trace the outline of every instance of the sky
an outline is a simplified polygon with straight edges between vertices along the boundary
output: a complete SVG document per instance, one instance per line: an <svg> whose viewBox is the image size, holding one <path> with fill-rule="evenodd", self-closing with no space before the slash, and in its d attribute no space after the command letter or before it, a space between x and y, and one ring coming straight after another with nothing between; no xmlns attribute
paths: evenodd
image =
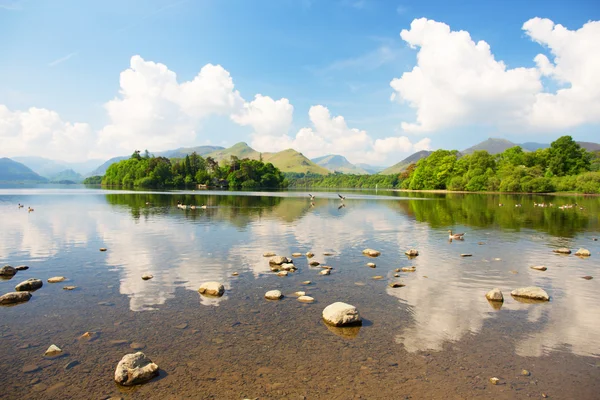
<svg viewBox="0 0 600 400"><path fill-rule="evenodd" d="M293 148L312 158L328 154L341 154L354 163L390 166L416 151L443 148L461 150L490 137L503 138L519 143L530 141L548 143L566 133L581 141L600 141L600 2L577 0L402 1L388 0L137 0L122 1L28 0L0 0L0 156L40 156L69 162L131 154L135 149L157 151L208 144L228 147L242 140L262 152Z"/></svg>

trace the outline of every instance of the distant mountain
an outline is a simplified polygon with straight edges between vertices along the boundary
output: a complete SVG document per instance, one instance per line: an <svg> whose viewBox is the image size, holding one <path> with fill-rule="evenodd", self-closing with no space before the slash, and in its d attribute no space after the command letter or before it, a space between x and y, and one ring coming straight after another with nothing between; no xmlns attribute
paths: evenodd
<svg viewBox="0 0 600 400"><path fill-rule="evenodd" d="M596 143L588 142L577 142L580 146L588 151L592 152L593 151L599 151L600 149L600 144Z"/></svg>
<svg viewBox="0 0 600 400"><path fill-rule="evenodd" d="M222 148L207 154L206 153L206 157L211 157L217 161L229 160L231 156L235 156L241 159L245 158L259 160L261 154L249 146L244 142L240 142L228 148Z"/></svg>
<svg viewBox="0 0 600 400"><path fill-rule="evenodd" d="M67 169L67 170L62 171L48 179L52 182L63 182L67 181L75 183L81 183L84 179L82 175L78 173L71 169Z"/></svg>
<svg viewBox="0 0 600 400"><path fill-rule="evenodd" d="M94 170L86 174L86 176L103 176L106 172L109 166L117 162L127 159L128 159L132 156L121 156L117 157L114 157L105 162L98 167Z"/></svg>
<svg viewBox="0 0 600 400"><path fill-rule="evenodd" d="M406 170L410 164L414 164L420 160L420 159L428 157L433 151L422 150L422 151L417 152L408 157L396 164L378 173L384 175L390 175L399 174Z"/></svg>
<svg viewBox="0 0 600 400"><path fill-rule="evenodd" d="M369 172L351 163L344 157L340 155L327 155L321 157L315 158L311 160L318 165L327 169L334 172L338 172L346 174L369 174Z"/></svg>
<svg viewBox="0 0 600 400"><path fill-rule="evenodd" d="M173 150L169 150L162 152L156 153L157 156L161 156L169 158L183 158L187 155L191 154L194 152L201 156L220 150L223 150L224 148L220 146L196 146L198 147L180 148Z"/></svg>
<svg viewBox="0 0 600 400"><path fill-rule="evenodd" d="M0 158L0 182L47 182L47 179L39 175L23 164L12 160L8 158Z"/></svg>
<svg viewBox="0 0 600 400"><path fill-rule="evenodd" d="M527 143L518 144L523 150L530 151L535 151L539 149L544 149L550 147L550 144L539 143L533 142L525 142Z"/></svg>
<svg viewBox="0 0 600 400"><path fill-rule="evenodd" d="M505 139L490 138L476 145L466 149L460 152L464 155L470 154L478 150L484 150L491 154L497 154L501 153L507 149L518 145L514 143Z"/></svg>
<svg viewBox="0 0 600 400"><path fill-rule="evenodd" d="M11 159L24 164L38 174L47 178L51 178L57 174L68 169L71 169L79 174L84 174L88 172L98 165L103 160L97 160L95 159L82 162L67 162L58 160L54 160L42 157L30 157L14 157Z"/></svg>
<svg viewBox="0 0 600 400"><path fill-rule="evenodd" d="M369 174L377 174L387 168L385 167L379 166L375 166L363 163L357 163L356 166L364 170Z"/></svg>

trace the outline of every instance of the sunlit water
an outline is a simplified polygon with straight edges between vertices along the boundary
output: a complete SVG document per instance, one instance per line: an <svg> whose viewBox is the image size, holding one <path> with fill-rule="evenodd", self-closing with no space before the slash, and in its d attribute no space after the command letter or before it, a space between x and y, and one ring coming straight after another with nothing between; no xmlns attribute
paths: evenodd
<svg viewBox="0 0 600 400"><path fill-rule="evenodd" d="M448 375L449 369L458 373L486 364L500 372L512 368L519 374L518 360L575 368L580 381L563 382L547 373L547 391L586 397L598 384L600 353L600 241L600 198L478 195L437 195L349 192L343 205L336 193L318 193L313 207L306 192L243 193L215 192L136 193L87 189L38 189L0 188L0 265L29 265L12 279L0 281L0 294L11 292L16 284L34 276L45 283L27 303L0 308L0 380L3 398L89 398L116 395L128 397L295 398L349 398L359 393L366 398L391 398L377 386L380 379L403 379L390 385L389 393L441 395L450 389L453 397L503 396L489 391L488 376L466 375L463 387ZM161 367L161 377L137 390L123 390L112 383L113 368L134 342L143 344L145 353ZM338 300L356 305L365 320L363 327L344 330L325 327L320 318L323 307ZM331 276L319 276L320 267L308 267L306 256L293 259L299 270L286 277L275 276L262 254L267 251L289 256L294 252L315 252L314 260L333 267ZM521 303L509 295L513 288L538 285L550 294L551 302L538 304ZM429 366L426 380L393 371L397 364L418 366L423 354L445 360L439 368ZM205 281L220 281L226 286L225 296L216 299L200 296L196 290ZM537 388L522 388L506 376L507 385L500 389L507 399L537 392ZM557 247L590 249L592 257L559 256L551 251ZM506 299L498 311L483 296L496 286L502 290ZM52 342L62 348L66 355L56 360L44 360L43 353ZM287 296L279 302L266 302L264 292L278 288ZM300 304L291 293L302 289L317 300L311 304ZM448 241L448 229L467 233L464 241ZM372 260L360 254L365 247L381 250L381 256ZM180 210L176 203L207 205L206 209ZM401 272L394 278L396 267L416 266L416 272ZM86 331L98 332L93 341L77 339ZM51 284L45 281L52 276L66 276L66 282ZM403 253L412 247L421 255L409 260ZM554 208L534 207L533 202L554 202ZM402 281L406 287L390 289L389 282ZM576 207L563 211L557 206L578 202ZM548 271L531 270L532 265L545 265ZM63 368L72 360L80 363L71 369ZM155 276L149 281L140 279L145 272ZM65 285L78 286L74 291L62 290ZM343 378L344 370L359 378ZM438 379L436 388L424 384ZM40 369L24 373L32 365ZM376 269L365 266L375 261Z"/></svg>

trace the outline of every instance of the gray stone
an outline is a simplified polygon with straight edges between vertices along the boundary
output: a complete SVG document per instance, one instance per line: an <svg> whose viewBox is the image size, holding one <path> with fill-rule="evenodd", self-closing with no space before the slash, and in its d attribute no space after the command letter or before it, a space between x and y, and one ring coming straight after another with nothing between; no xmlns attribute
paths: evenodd
<svg viewBox="0 0 600 400"><path fill-rule="evenodd" d="M381 254L380 251L375 250L373 249L367 248L362 251L362 254L371 257L377 257Z"/></svg>
<svg viewBox="0 0 600 400"><path fill-rule="evenodd" d="M47 280L48 283L56 283L65 281L67 279L64 277L61 276L57 277L52 277Z"/></svg>
<svg viewBox="0 0 600 400"><path fill-rule="evenodd" d="M344 326L349 325L360 324L362 320L357 309L353 306L342 302L336 302L326 307L323 311L322 315L325 322L331 325L336 326Z"/></svg>
<svg viewBox="0 0 600 400"><path fill-rule="evenodd" d="M575 254L577 256L583 257L587 257L591 256L591 252L588 250L584 248L580 248Z"/></svg>
<svg viewBox="0 0 600 400"><path fill-rule="evenodd" d="M133 353L125 355L118 364L116 368L114 378L117 383L126 386L130 386L140 384L147 382L159 374L159 369L158 365L154 363L142 352Z"/></svg>
<svg viewBox="0 0 600 400"><path fill-rule="evenodd" d="M414 249L410 249L406 251L405 254L406 255L410 257L415 257L419 255L419 254L418 250Z"/></svg>
<svg viewBox="0 0 600 400"><path fill-rule="evenodd" d="M278 256L274 257L269 260L269 264L274 265L280 265L289 263L293 263L294 262L290 259L286 257L282 256Z"/></svg>
<svg viewBox="0 0 600 400"><path fill-rule="evenodd" d="M223 285L218 282L207 282L202 284L198 290L200 294L202 294L210 296L222 296L225 290Z"/></svg>
<svg viewBox="0 0 600 400"><path fill-rule="evenodd" d="M532 287L519 288L512 291L511 295L515 297L520 297L529 299L538 300L549 301L549 296L542 288L532 286Z"/></svg>
<svg viewBox="0 0 600 400"><path fill-rule="evenodd" d="M17 270L11 266L10 265L6 265L1 268L0 269L0 276L14 276L17 272Z"/></svg>
<svg viewBox="0 0 600 400"><path fill-rule="evenodd" d="M18 271L28 270L29 268L29 267L25 265L22 265L15 267L15 270Z"/></svg>
<svg viewBox="0 0 600 400"><path fill-rule="evenodd" d="M282 298L283 296L283 294L278 290L273 290L266 292L264 296L266 299L273 300L278 300Z"/></svg>
<svg viewBox="0 0 600 400"><path fill-rule="evenodd" d="M18 303L22 302L26 302L32 297L31 293L27 292L11 292L4 295L0 296L0 305L5 305Z"/></svg>
<svg viewBox="0 0 600 400"><path fill-rule="evenodd" d="M31 278L27 280L22 282L15 286L15 290L20 292L21 291L33 291L38 289L42 287L43 286L43 282L39 279L33 278Z"/></svg>
<svg viewBox="0 0 600 400"><path fill-rule="evenodd" d="M499 288L495 288L486 293L485 297L490 301L504 302L503 301L504 299L501 291Z"/></svg>
<svg viewBox="0 0 600 400"><path fill-rule="evenodd" d="M272 252L265 252L264 254L263 252L263 257L272 257L276 255L276 253Z"/></svg>
<svg viewBox="0 0 600 400"><path fill-rule="evenodd" d="M149 280L153 278L153 275L151 274L145 274L140 277L144 280Z"/></svg>

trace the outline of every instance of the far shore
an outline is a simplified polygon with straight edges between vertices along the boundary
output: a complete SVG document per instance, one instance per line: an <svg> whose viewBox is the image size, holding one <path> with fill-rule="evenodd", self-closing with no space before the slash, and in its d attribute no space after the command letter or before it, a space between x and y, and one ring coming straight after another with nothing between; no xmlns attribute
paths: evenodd
<svg viewBox="0 0 600 400"><path fill-rule="evenodd" d="M510 192L488 191L480 191L476 192L470 191L454 191L445 189L429 190L421 190L399 189L388 189L396 192L419 193L429 193L450 194L454 193L459 194L488 194L511 195L530 195L553 196L579 196L596 197L600 196L600 194L589 194L573 192L550 192L544 193L522 192Z"/></svg>

